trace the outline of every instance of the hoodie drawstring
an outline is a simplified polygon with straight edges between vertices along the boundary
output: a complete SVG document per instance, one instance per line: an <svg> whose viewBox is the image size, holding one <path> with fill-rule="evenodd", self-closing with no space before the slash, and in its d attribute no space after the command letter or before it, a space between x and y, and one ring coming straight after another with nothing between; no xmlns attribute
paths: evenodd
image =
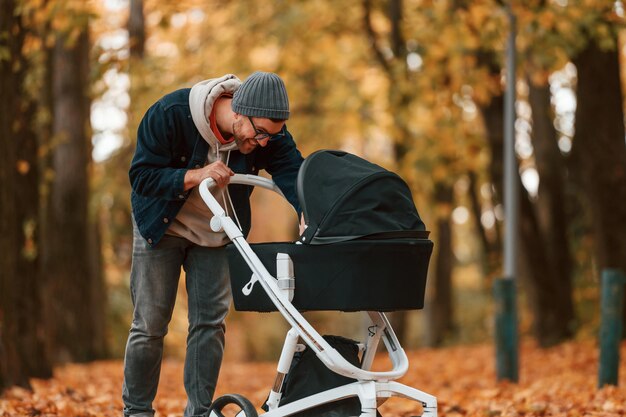
<svg viewBox="0 0 626 417"><path fill-rule="evenodd" d="M223 205L227 215L229 215L229 211L228 206L230 206L233 215L238 226L241 232L243 230L237 215L227 186L222 194L223 200ZM230 149L227 154L225 163L227 167L228 165L231 152ZM219 161L219 144L217 144L216 149L216 156ZM228 204L226 199L226 198L228 198Z"/></svg>

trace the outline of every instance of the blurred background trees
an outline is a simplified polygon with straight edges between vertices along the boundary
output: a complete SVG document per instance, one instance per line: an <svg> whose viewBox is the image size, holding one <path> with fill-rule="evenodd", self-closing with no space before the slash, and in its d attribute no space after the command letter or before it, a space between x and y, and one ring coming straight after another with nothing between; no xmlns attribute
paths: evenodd
<svg viewBox="0 0 626 417"><path fill-rule="evenodd" d="M136 128L145 110L164 93L230 72L244 79L254 70L277 71L287 82L293 115L288 124L304 156L319 148L342 148L402 174L412 188L418 208L437 246L431 263L428 314L411 312L395 316L396 329L409 347L483 341L490 336L490 282L501 273L503 98L503 65L507 23L502 1L490 0L219 1L182 0L166 4L152 0L5 0L0 7L0 267L0 386L28 385L28 376L49 376L52 364L122 355L130 318L128 283L131 242L128 166L134 150ZM626 270L626 151L624 138L623 51L624 3L604 0L531 0L513 6L518 19L517 150L521 183L520 274L522 278L521 331L547 347L569 338L595 335L597 329L598 271L609 266ZM283 340L281 317L243 316L232 313L229 350L247 359L264 358ZM293 239L296 219L284 222L253 221L252 241ZM254 219L291 219L288 205L258 192L253 194ZM168 341L172 355L184 345L186 325L184 290L181 294ZM309 319L333 331L350 331L352 316L316 314ZM258 348L261 340L268 341L269 351Z"/></svg>

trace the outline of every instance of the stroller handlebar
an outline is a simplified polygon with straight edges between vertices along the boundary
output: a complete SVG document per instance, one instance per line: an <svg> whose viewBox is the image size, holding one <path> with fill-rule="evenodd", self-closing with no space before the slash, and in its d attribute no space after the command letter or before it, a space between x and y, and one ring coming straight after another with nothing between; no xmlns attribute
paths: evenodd
<svg viewBox="0 0 626 417"><path fill-rule="evenodd" d="M256 175L240 174L234 174L230 179L229 184L239 184L260 187L270 190L275 192L284 198L284 195L278 186L270 179L262 177ZM211 190L215 185L215 181L211 178L207 178L201 182L200 186L200 190L205 189Z"/></svg>
<svg viewBox="0 0 626 417"><path fill-rule="evenodd" d="M227 216L224 210L213 195L210 190L215 187L216 183L213 178L206 178L199 184L199 191L202 198L213 214L214 216L211 221L211 228L216 232L222 229L226 225L219 219ZM230 179L229 184L238 184L247 185L264 188L275 192L286 200L285 196L277 185L270 179L254 175L242 174L235 174ZM227 231L227 233L231 239L240 235L239 229L231 231L233 236Z"/></svg>

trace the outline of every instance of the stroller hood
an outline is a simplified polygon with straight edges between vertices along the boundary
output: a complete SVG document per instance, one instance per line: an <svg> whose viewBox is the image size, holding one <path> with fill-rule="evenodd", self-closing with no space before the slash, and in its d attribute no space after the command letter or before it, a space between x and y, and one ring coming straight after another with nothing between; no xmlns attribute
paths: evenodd
<svg viewBox="0 0 626 417"><path fill-rule="evenodd" d="M340 151L321 150L311 154L303 163L299 171L297 181L297 193L307 227L299 239L304 244L319 245L328 244L363 238L427 238L428 233L416 210L409 187L398 175L354 155Z"/></svg>

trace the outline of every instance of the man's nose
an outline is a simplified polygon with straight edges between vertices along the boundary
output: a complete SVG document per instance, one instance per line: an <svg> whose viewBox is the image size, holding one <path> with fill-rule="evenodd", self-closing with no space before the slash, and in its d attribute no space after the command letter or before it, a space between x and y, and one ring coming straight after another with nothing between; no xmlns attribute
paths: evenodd
<svg viewBox="0 0 626 417"><path fill-rule="evenodd" d="M267 145L269 141L269 138L263 138L265 139L257 140L256 140L258 144L262 147L268 146Z"/></svg>

